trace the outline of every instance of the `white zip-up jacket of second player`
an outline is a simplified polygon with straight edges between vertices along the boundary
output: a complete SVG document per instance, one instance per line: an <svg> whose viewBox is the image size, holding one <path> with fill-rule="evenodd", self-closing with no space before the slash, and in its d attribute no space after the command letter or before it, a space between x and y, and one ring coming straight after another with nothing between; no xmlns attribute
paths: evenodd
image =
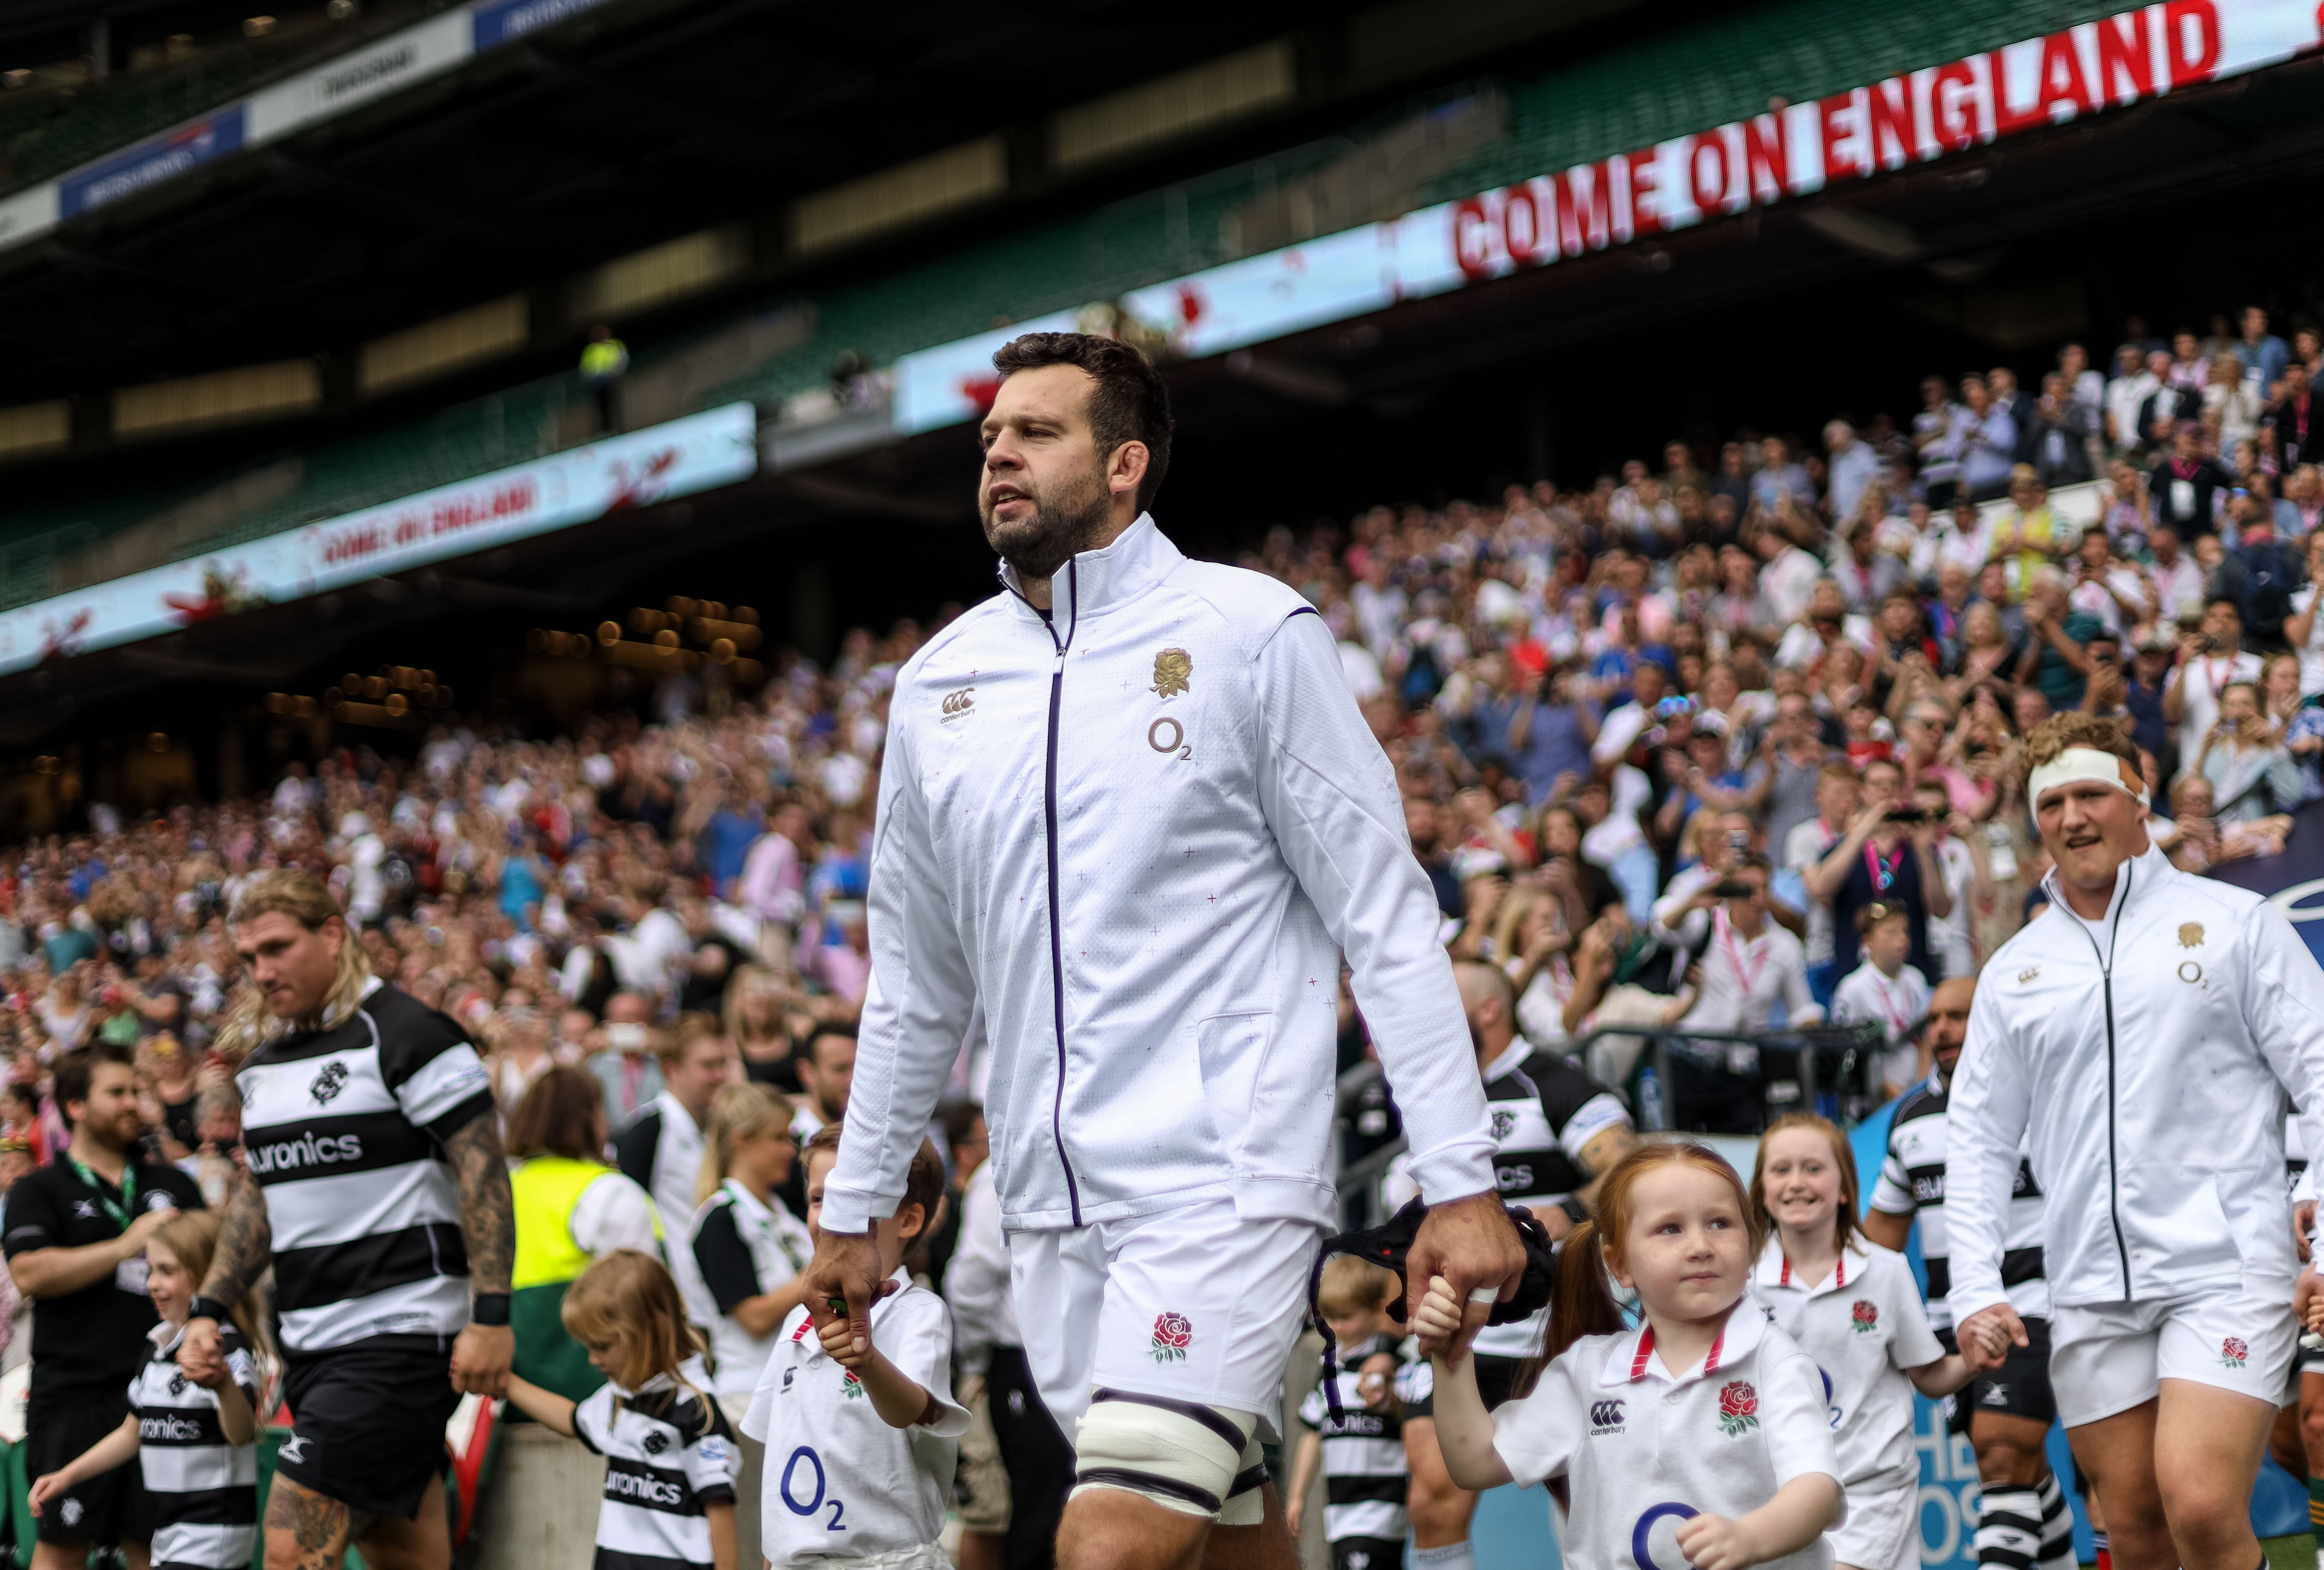
<svg viewBox="0 0 2324 1570"><path fill-rule="evenodd" d="M1144 514L1110 547L1073 556L1050 581L1055 608L1045 615L1009 586L935 636L899 672L891 702L868 894L872 969L839 1163L826 1184L823 1226L850 1232L890 1211L980 997L992 1054L988 1099L997 1193L1010 1229L1061 1229L1223 1197L1244 1217L1332 1223L1335 1010L1342 952L1406 1122L1418 1182L1446 1198L1495 1190L1484 1104L1430 885L1410 849L1392 768L1349 696L1332 635L1296 592L1256 572L1186 559Z"/></svg>
<svg viewBox="0 0 2324 1570"><path fill-rule="evenodd" d="M2043 1249L2052 1299L2065 1306L2159 1300L2241 1280L2248 1290L2289 1293L2297 1271L2282 1149L2286 1097L2307 1111L2310 1148L2324 1150L2324 976L2286 919L2256 893L2180 872L2153 850L2124 864L2105 919L2086 923L2066 905L2053 872L2045 882L2051 908L2005 944L1984 967L1950 1095L1945 1203L1954 1323L2007 1298L2001 1277L2005 1218L2027 1128L2033 1169L2048 1200Z"/></svg>

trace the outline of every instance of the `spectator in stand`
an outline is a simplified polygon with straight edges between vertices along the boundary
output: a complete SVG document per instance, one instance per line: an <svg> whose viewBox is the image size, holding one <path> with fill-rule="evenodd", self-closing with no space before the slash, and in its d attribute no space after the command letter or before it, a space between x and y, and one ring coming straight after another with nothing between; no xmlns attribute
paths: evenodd
<svg viewBox="0 0 2324 1570"><path fill-rule="evenodd" d="M2236 486L2236 477L2208 450L2203 425L2193 420L2180 420L2172 429L2168 456L2158 460L2151 472L2150 487L2156 522L2172 528L2184 540L2216 532L2219 497Z"/></svg>
<svg viewBox="0 0 2324 1570"><path fill-rule="evenodd" d="M1767 895L1770 870L1763 857L1747 854L1705 891L1716 898L1695 1000L1678 1022L1680 1028L1726 1032L1766 1030L1779 1002L1790 1026L1814 1024L1823 1017L1806 984L1804 955L1798 939L1771 915ZM1671 1054L1674 1127L1717 1133L1756 1134L1761 1122L1758 1049L1746 1044L1689 1041L1678 1044Z"/></svg>
<svg viewBox="0 0 2324 1570"><path fill-rule="evenodd" d="M2205 605L2200 629L2184 634L2180 641L2174 669L2163 699L2163 718L2178 726L2178 742L2182 766L2192 766L2218 716L2220 695L2232 681L2256 682L2263 673L2259 656L2243 651L2240 605L2231 597L2214 597Z"/></svg>
<svg viewBox="0 0 2324 1570"><path fill-rule="evenodd" d="M664 1091L663 1075L655 1050L655 1034L649 1023L650 1006L642 995L626 992L614 993L605 1003L605 1021L598 1030L589 1067L604 1089L609 1119L617 1127L626 1127Z"/></svg>
<svg viewBox="0 0 2324 1570"><path fill-rule="evenodd" d="M621 1172L652 1196L663 1221L665 1249L673 1275L696 1324L706 1327L715 1322L715 1307L701 1281L684 1236L676 1235L700 1202L699 1181L706 1151L705 1125L720 1090L732 1078L734 1048L713 1016L686 1015L658 1048L663 1087L616 1135L613 1152Z"/></svg>
<svg viewBox="0 0 2324 1570"><path fill-rule="evenodd" d="M2269 314L2264 309L2255 305L2245 308L2240 316L2240 336L2233 350L2246 378L2258 393L2271 397L2291 358L2286 341L2269 331Z"/></svg>
<svg viewBox="0 0 2324 1570"><path fill-rule="evenodd" d="M1827 499L1830 515L1836 523L1856 519L1864 494L1876 482L1880 467L1880 458L1858 435L1853 426L1844 420L1834 419L1826 425L1823 432L1829 477Z"/></svg>
<svg viewBox="0 0 2324 1570"><path fill-rule="evenodd" d="M1860 771L1866 804L1822 861L1806 874L1810 896L1831 903L1835 936L1857 930L1858 910L1873 902L1902 906L1907 912L1911 937L1910 962L1932 984L1942 977L1928 938L1928 919L1950 914L1950 900L1934 850L1936 827L1912 807L1899 763L1879 757Z"/></svg>

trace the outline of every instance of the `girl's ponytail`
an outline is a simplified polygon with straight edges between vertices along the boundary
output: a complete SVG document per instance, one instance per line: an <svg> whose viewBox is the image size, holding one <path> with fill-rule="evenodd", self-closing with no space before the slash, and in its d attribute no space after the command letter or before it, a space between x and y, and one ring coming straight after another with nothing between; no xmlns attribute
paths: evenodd
<svg viewBox="0 0 2324 1570"><path fill-rule="evenodd" d="M1595 1220L1584 1220L1563 1238L1553 1288L1552 1304L1544 1358L1552 1361L1577 1341L1591 1335L1618 1334L1628 1328L1622 1312L1615 1299L1605 1265L1599 1230Z"/></svg>

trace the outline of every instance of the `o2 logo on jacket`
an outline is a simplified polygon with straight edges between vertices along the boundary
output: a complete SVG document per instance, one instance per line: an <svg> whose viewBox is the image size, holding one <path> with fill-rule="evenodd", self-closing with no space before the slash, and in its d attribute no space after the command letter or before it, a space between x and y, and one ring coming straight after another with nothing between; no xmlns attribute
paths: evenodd
<svg viewBox="0 0 2324 1570"><path fill-rule="evenodd" d="M1637 1570L1662 1570L1650 1555L1649 1537L1656 1523L1666 1518L1681 1520L1690 1519L1700 1513L1695 1507L1683 1502L1669 1501L1653 1505L1641 1514L1634 1527L1631 1541L1631 1556Z"/></svg>

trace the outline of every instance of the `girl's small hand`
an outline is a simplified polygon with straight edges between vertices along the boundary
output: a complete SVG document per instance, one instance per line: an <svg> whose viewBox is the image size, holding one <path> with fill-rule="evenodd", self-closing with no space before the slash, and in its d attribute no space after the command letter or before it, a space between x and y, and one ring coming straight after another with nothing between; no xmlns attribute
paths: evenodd
<svg viewBox="0 0 2324 1570"><path fill-rule="evenodd" d="M1442 1349L1459 1330L1462 1321L1462 1308L1449 1281L1440 1276L1432 1277L1429 1287L1413 1317L1413 1328L1421 1339L1422 1351L1432 1355Z"/></svg>
<svg viewBox="0 0 2324 1570"><path fill-rule="evenodd" d="M43 1506L49 1500L64 1492L61 1471L42 1474L30 1484L29 1500L32 1513L37 1518L43 1514Z"/></svg>
<svg viewBox="0 0 2324 1570"><path fill-rule="evenodd" d="M1743 1570L1766 1557L1753 1536L1740 1521L1704 1512L1681 1522L1676 1530L1676 1543L1692 1570Z"/></svg>

